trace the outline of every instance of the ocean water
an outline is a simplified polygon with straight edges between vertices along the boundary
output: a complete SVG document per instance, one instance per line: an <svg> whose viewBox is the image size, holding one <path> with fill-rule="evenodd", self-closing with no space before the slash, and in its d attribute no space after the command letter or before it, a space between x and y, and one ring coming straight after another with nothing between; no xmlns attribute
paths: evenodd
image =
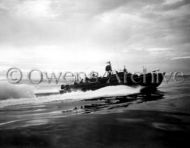
<svg viewBox="0 0 190 148"><path fill-rule="evenodd" d="M190 146L189 142L190 132L190 77L185 77L184 81L177 81L163 82L161 86L155 91L150 94L142 93L140 86L135 88L124 86L110 86L94 91L83 92L79 91L63 94L58 94L60 85L50 85L46 84L36 85L23 84L17 85L11 85L4 81L0 81L0 147L5 148L13 147L20 148L39 148L50 147L54 148L77 147L110 147L127 147L131 148L154 147L163 148L186 147Z"/></svg>

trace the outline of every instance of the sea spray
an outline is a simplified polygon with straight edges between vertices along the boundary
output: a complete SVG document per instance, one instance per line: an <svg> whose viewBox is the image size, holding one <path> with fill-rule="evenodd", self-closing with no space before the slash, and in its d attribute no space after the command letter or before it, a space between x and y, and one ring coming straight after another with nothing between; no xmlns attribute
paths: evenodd
<svg viewBox="0 0 190 148"><path fill-rule="evenodd" d="M29 104L35 104L50 103L56 101L73 101L80 100L97 98L102 97L121 96L123 96L140 92L141 87L137 87L135 88L122 85L118 86L110 86L93 91L85 91L87 92L78 91L69 93L54 95L46 96L42 96L34 99L30 98L12 99L0 101L0 108L12 105Z"/></svg>
<svg viewBox="0 0 190 148"><path fill-rule="evenodd" d="M10 84L7 82L0 82L0 100L14 98L31 98L35 97L35 95L33 91L32 87L25 84L21 84L17 85Z"/></svg>

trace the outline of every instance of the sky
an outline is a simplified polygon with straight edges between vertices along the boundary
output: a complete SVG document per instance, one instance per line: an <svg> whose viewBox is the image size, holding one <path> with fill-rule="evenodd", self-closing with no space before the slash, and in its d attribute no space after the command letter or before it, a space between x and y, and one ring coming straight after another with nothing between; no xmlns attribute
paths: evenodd
<svg viewBox="0 0 190 148"><path fill-rule="evenodd" d="M125 64L127 69L132 72L142 71L143 65L150 71L158 68L162 71L170 72L173 71L178 71L186 73L190 73L189 67L190 63L190 0L0 0L0 70L12 67L18 67L25 70L35 68L42 70L53 71L104 71L104 67L107 61L111 61L114 69L122 69Z"/></svg>

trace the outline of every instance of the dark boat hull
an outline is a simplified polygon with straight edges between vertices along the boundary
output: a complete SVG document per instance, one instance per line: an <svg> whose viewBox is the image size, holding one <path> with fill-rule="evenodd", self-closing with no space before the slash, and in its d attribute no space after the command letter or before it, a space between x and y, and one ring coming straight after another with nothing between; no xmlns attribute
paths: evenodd
<svg viewBox="0 0 190 148"><path fill-rule="evenodd" d="M60 93L62 93L69 92L73 90L80 90L84 91L91 90L95 90L104 87L109 86L124 85L132 87L142 86L144 88L154 89L158 87L162 82L164 78L165 73L150 73L138 75L129 73L122 72L118 72L115 74L111 75L107 77L104 77L88 78L84 81L86 82L79 83L75 83L71 85L62 85L61 88Z"/></svg>

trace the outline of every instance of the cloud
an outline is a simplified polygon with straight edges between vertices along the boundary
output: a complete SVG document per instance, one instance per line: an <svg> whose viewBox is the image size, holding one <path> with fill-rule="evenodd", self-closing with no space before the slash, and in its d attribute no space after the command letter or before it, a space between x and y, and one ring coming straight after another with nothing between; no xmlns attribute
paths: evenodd
<svg viewBox="0 0 190 148"><path fill-rule="evenodd" d="M160 65L160 60L165 60L166 66L168 61L174 57L182 57L189 54L190 43L190 11L189 13L190 5L188 0L157 0L159 1L145 0L142 1L136 0L51 0L0 0L0 46L2 53L0 57L0 62L10 63L10 58L15 63L22 65L24 63L32 63L27 65L28 67L35 63L33 59L38 63L44 63L50 66L49 61L54 61L52 65L56 65L67 62L63 60L65 54L69 62L75 64L85 60L93 63L101 61L103 63L104 59L110 58L117 64L130 63L131 67L135 67L139 65L150 63ZM58 53L57 58L50 57L54 52ZM93 56L85 56L85 53L89 55L91 53L97 56L93 60ZM71 53L77 53L79 56L75 59ZM47 56L41 54L45 52ZM11 52L6 52L6 50Z"/></svg>
<svg viewBox="0 0 190 148"><path fill-rule="evenodd" d="M52 18L56 17L56 15L53 11L50 6L51 2L50 0L31 1L27 0L28 1L23 1L23 2L15 6L15 13L16 11L15 15L18 17L23 17L28 19L35 18L43 19L44 18Z"/></svg>
<svg viewBox="0 0 190 148"><path fill-rule="evenodd" d="M170 59L172 60L177 60L190 59L190 56L184 56L182 57L174 57Z"/></svg>
<svg viewBox="0 0 190 148"><path fill-rule="evenodd" d="M162 10L167 10L165 11L176 9L185 5L189 4L190 3L189 0L166 0L164 4L163 6L162 4L162 8L161 6Z"/></svg>

